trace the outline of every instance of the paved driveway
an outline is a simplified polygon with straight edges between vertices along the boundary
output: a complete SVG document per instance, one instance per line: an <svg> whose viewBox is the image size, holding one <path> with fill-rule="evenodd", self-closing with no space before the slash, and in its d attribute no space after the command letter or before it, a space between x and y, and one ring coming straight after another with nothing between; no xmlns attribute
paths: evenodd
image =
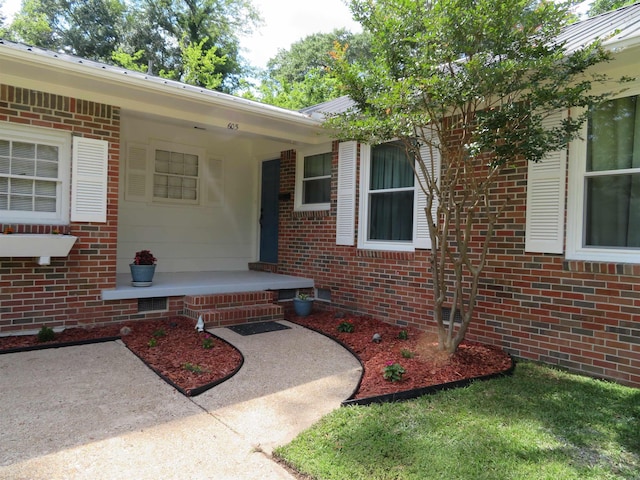
<svg viewBox="0 0 640 480"><path fill-rule="evenodd" d="M245 356L245 365L232 379L194 398L184 397L154 374L119 341L100 344L0 355L0 479L285 479L294 478L269 458L274 446L286 443L346 399L357 385L361 367L352 355L329 339L297 325L282 321L292 329L244 337L226 329L211 330L238 347Z"/></svg>

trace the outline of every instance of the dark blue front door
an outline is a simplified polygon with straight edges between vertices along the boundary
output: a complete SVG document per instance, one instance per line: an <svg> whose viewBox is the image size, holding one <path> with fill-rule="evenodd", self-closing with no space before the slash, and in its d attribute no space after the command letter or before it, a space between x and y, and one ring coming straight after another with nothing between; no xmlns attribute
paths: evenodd
<svg viewBox="0 0 640 480"><path fill-rule="evenodd" d="M278 200L279 192L280 166L280 159L265 161L262 165L261 198L261 207L260 224L261 228L260 237L260 261L270 263L278 263L278 232L279 210Z"/></svg>

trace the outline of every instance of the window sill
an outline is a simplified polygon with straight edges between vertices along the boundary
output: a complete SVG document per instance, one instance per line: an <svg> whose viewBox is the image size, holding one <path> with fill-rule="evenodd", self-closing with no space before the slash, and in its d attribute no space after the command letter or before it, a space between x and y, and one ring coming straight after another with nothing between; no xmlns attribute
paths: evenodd
<svg viewBox="0 0 640 480"><path fill-rule="evenodd" d="M330 204L328 203L326 204L302 205L296 205L294 208L294 212L310 212L325 211L329 211L330 209Z"/></svg>
<svg viewBox="0 0 640 480"><path fill-rule="evenodd" d="M564 261L563 266L564 271L576 273L604 274L615 275L620 275L636 277L640 277L640 264L620 263L610 262L603 262L576 260L570 260L568 259Z"/></svg>
<svg viewBox="0 0 640 480"><path fill-rule="evenodd" d="M37 262L41 265L46 265L50 263L50 257L66 257L78 238L71 235L41 234L2 234L0 237L0 257L37 257Z"/></svg>
<svg viewBox="0 0 640 480"><path fill-rule="evenodd" d="M296 218L320 218L327 217L331 214L329 210L312 210L308 211L293 211L292 216Z"/></svg>
<svg viewBox="0 0 640 480"><path fill-rule="evenodd" d="M415 259L415 253L412 251L399 251L377 250L370 250L358 249L356 255L357 257L387 259L407 261L411 261Z"/></svg>

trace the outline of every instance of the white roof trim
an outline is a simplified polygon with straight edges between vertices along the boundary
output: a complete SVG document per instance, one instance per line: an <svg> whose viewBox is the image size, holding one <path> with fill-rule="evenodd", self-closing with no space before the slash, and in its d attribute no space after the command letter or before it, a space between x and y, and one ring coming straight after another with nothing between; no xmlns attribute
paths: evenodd
<svg viewBox="0 0 640 480"><path fill-rule="evenodd" d="M285 121L306 124L310 126L319 126L322 122L309 116L309 115L294 111L191 85L89 60L74 56L16 43L0 39L0 58L4 57L18 61L78 74L88 78L97 78L101 80L133 87L137 86L149 90L154 90L180 98L190 99L208 103L216 106L229 108Z"/></svg>

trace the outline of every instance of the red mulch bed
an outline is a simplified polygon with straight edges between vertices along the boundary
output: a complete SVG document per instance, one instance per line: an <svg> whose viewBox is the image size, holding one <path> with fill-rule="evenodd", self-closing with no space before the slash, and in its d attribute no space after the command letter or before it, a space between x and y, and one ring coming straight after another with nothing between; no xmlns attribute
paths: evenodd
<svg viewBox="0 0 640 480"><path fill-rule="evenodd" d="M289 320L321 332L340 341L351 349L360 359L364 366L364 375L355 399L400 392L508 371L512 364L511 358L502 350L496 347L467 341L463 342L453 357L436 352L437 339L414 329L395 326L367 317L346 314L338 319L333 312L316 312L307 317L289 316ZM120 336L121 328L128 327L131 331L122 337L123 342L146 363L177 386L188 396L193 390L222 380L234 372L242 364L242 356L235 348L218 338L214 338L214 348L204 349L202 343L205 333L196 333L193 320L183 318L161 321L139 321L101 327L69 328L57 334L53 342L39 343L36 335L0 337L0 352L11 348L36 346L51 347L57 344ZM382 373L388 362L399 363L407 370L400 382L392 382L384 379ZM353 323L355 329L354 333L342 333L337 330L338 325L345 321ZM184 369L185 363L201 366L203 373L194 373ZM408 339L402 340L397 336L402 329L407 331ZM414 353L414 358L403 358L402 349ZM371 341L375 333L380 334L382 340L379 344ZM166 335L154 337L153 332L163 330ZM153 337L156 341L156 346L150 347L149 342Z"/></svg>
<svg viewBox="0 0 640 480"><path fill-rule="evenodd" d="M200 333L195 330L193 321L186 318L174 318L170 320L130 322L126 324L83 328L69 328L56 334L54 341L43 343L38 342L37 335L23 336L0 337L0 351L14 348L35 347L54 347L60 344L120 336L123 328L121 338L128 348L158 373L167 378L187 395L191 395L193 390L220 381L233 373L242 363L242 356L237 349L217 337L213 337L213 348L204 349L202 343L207 333ZM187 363L199 366L203 372L199 373L188 371L183 367ZM155 339L156 346L149 346L150 339ZM126 335L125 329L131 330Z"/></svg>
<svg viewBox="0 0 640 480"><path fill-rule="evenodd" d="M437 336L429 335L412 328L395 326L367 317L346 314L341 318L336 318L335 314L330 312L321 312L305 317L292 316L290 320L323 333L337 339L352 350L360 359L364 366L364 375L359 389L354 398L358 399L405 391L504 372L512 368L512 361L508 354L496 347L469 341L464 341L452 356L437 351ZM399 363L406 371L401 381L392 382L383 378L383 371L388 362ZM338 332L338 326L345 321L353 324L355 328L353 333ZM413 353L414 358L403 358L402 353L403 349ZM404 340L397 338L402 329L407 332L408 338ZM377 332L381 337L381 343L376 343L371 340Z"/></svg>
<svg viewBox="0 0 640 480"><path fill-rule="evenodd" d="M181 389L187 395L191 395L193 391L206 385L218 382L234 373L242 363L242 355L237 349L218 337L214 337L206 332L196 332L193 320L185 318L175 318L169 321L149 321L135 323L130 334L122 336L123 342L149 366L167 378ZM214 341L212 348L203 348L203 342L207 337ZM198 367L199 372L191 371L185 368L186 364ZM149 346L150 339L155 339L156 346ZM162 336L159 332L165 332Z"/></svg>

